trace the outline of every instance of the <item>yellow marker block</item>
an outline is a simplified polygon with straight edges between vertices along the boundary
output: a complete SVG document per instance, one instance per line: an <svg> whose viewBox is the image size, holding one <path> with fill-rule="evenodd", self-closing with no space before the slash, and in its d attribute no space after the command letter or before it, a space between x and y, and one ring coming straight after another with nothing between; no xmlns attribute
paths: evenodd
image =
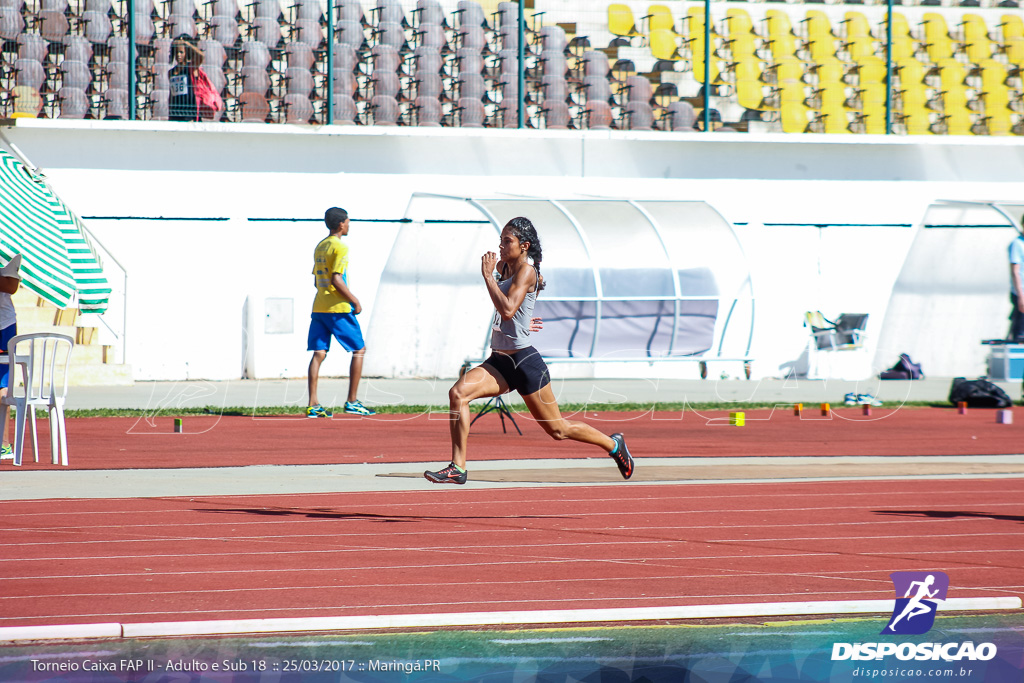
<svg viewBox="0 0 1024 683"><path fill-rule="evenodd" d="M822 403L820 407L821 409L821 415L826 417L830 415L831 408L829 403Z"/></svg>
<svg viewBox="0 0 1024 683"><path fill-rule="evenodd" d="M803 403L796 403L794 406L794 415L798 417L802 416L803 407Z"/></svg>
<svg viewBox="0 0 1024 683"><path fill-rule="evenodd" d="M745 412L731 412L730 415L730 425L735 426L745 426Z"/></svg>

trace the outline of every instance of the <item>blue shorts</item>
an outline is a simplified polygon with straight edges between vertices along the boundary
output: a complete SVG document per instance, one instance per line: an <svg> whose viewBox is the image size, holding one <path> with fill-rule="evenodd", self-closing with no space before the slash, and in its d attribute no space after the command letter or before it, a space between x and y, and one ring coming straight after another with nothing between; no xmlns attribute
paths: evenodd
<svg viewBox="0 0 1024 683"><path fill-rule="evenodd" d="M8 342L17 334L17 326L16 323L0 330L0 353L7 353ZM0 368L0 388L8 388L9 384L9 370L10 366L8 362L4 362Z"/></svg>
<svg viewBox="0 0 1024 683"><path fill-rule="evenodd" d="M351 352L363 349L365 345L358 321L354 313L321 313L313 312L311 316L307 346L309 351L329 351L332 337L336 338L345 350Z"/></svg>

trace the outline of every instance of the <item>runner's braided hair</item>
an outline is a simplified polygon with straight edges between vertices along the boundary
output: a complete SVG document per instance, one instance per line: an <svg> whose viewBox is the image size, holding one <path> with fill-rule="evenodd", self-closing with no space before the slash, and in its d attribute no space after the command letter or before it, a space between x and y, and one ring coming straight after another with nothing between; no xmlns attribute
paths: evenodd
<svg viewBox="0 0 1024 683"><path fill-rule="evenodd" d="M538 272L538 282L537 291L544 289L544 284L543 280L539 278L540 268L542 257L542 250L540 240L536 229L530 220L524 217L517 217L510 220L506 225L510 230L511 234L515 236L521 243L528 243L529 245L527 252Z"/></svg>

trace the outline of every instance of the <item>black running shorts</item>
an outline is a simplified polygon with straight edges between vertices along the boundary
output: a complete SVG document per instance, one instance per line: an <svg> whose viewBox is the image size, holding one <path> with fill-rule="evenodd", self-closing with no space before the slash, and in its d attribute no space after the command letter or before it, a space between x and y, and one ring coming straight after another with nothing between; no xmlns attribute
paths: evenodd
<svg viewBox="0 0 1024 683"><path fill-rule="evenodd" d="M538 351L534 347L530 346L517 351L512 355L495 352L483 363L494 369L501 376L511 389L517 391L524 396L535 393L550 383L550 376L548 368Z"/></svg>

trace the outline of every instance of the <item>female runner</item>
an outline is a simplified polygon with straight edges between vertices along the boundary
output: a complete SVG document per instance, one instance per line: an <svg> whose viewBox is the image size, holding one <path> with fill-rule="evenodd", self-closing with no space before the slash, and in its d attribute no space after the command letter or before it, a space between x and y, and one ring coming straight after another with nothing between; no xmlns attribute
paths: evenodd
<svg viewBox="0 0 1024 683"><path fill-rule="evenodd" d="M549 371L540 354L530 343L529 337L532 314L538 291L544 287L539 272L542 256L541 244L535 228L529 219L519 217L509 221L501 232L498 256L489 251L482 256L481 269L488 293L495 307L491 337L492 355L480 365L468 371L454 384L449 393L452 463L436 472L428 471L423 475L433 483L465 484L467 480L466 457L470 420L469 404L472 400L497 396L514 390L520 393L530 413L551 437L558 440L570 439L599 446L611 456L625 480L632 476L634 464L622 434L605 435L584 422L568 421L562 417L550 385ZM494 278L496 266L500 281Z"/></svg>

